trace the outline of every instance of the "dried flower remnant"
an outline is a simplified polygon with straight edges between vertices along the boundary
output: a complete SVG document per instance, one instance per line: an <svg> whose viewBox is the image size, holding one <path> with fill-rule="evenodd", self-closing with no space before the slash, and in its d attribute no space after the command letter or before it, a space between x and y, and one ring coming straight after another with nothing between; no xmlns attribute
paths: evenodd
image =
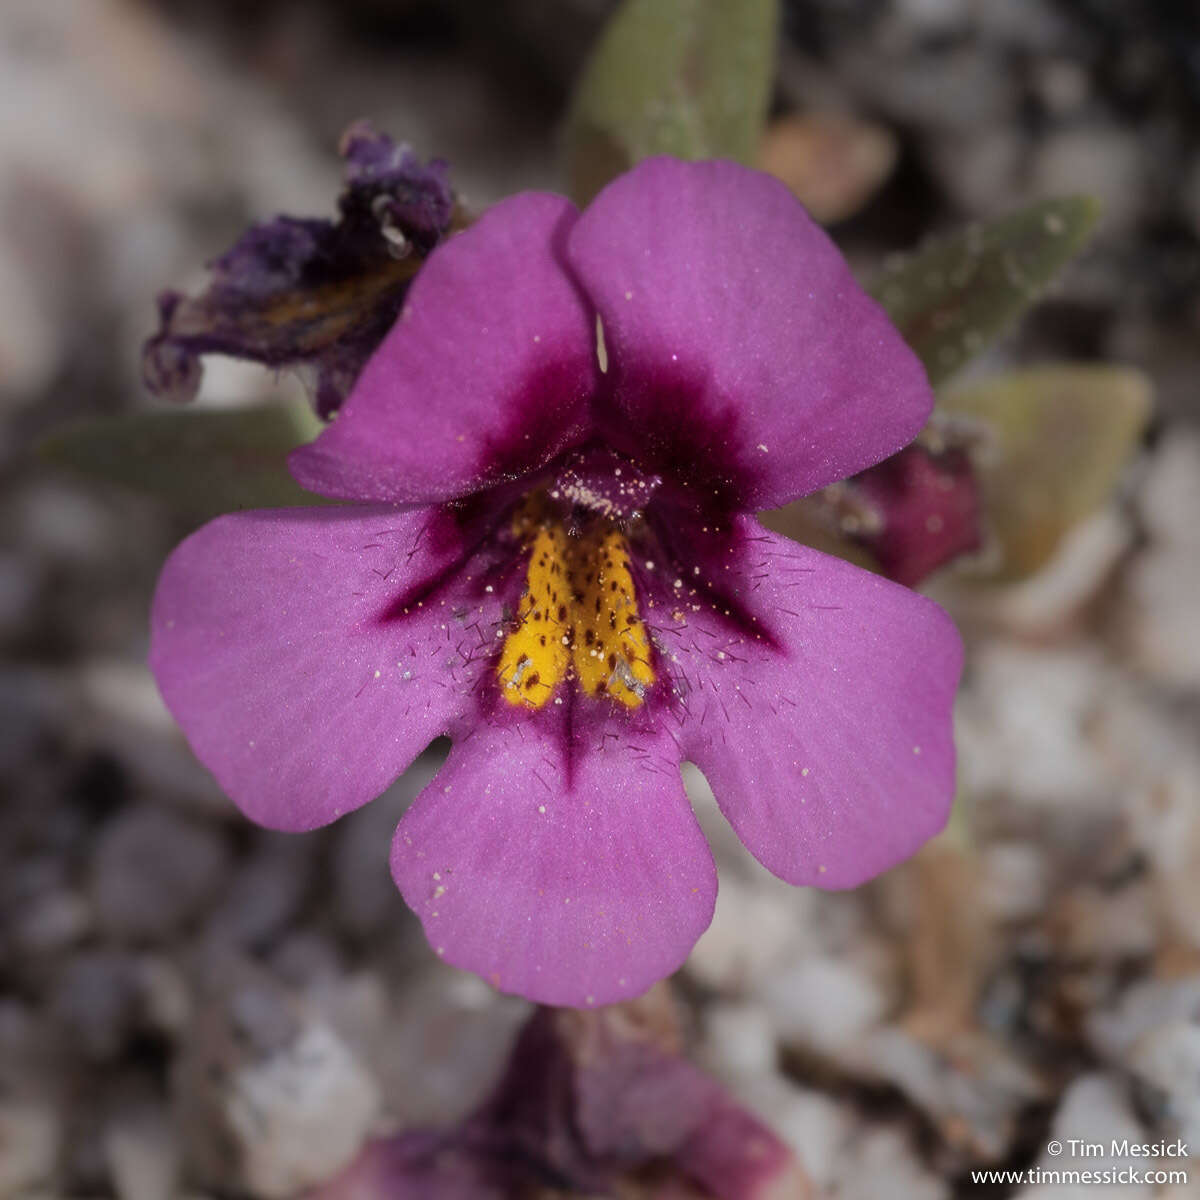
<svg viewBox="0 0 1200 1200"><path fill-rule="evenodd" d="M808 1200L812 1187L790 1151L756 1118L739 1106L719 1085L680 1056L674 1017L664 993L658 988L640 1001L591 1012L537 1010L520 1034L506 1070L490 1099L457 1128L440 1133L418 1130L373 1142L344 1173L321 1190L312 1200L417 1200L504 1200L574 1195L617 1195L633 1200Z"/></svg>
<svg viewBox="0 0 1200 1200"><path fill-rule="evenodd" d="M446 765L401 821L392 850L392 873L438 954L503 988L548 1003L588 1006L632 997L679 966L711 918L717 883L711 855L684 792L678 764L686 758L703 771L738 835L768 868L792 883L850 888L905 858L944 824L954 786L950 710L962 660L958 634L939 607L895 584L767 532L751 515L860 472L896 452L925 425L933 400L921 366L784 185L734 164L651 159L611 184L581 216L563 197L529 192L503 202L430 255L394 325L333 424L290 459L302 486L354 505L233 514L210 523L177 549L164 570L154 605L151 662L164 696L199 756L249 817L276 829L321 826L375 797L439 734L455 743ZM608 370L597 363L597 319L603 324Z"/></svg>
<svg viewBox="0 0 1200 1200"><path fill-rule="evenodd" d="M160 330L145 344L143 379L153 393L182 402L194 398L201 379L200 355L217 352L277 367L310 364L316 369L316 405L324 418L337 410L361 369L394 322L411 281L426 256L450 228L455 210L446 165L437 159L423 166L410 149L358 122L344 134L340 148L347 170L337 220L280 216L248 230L231 249L211 264L214 279L203 293L192 298L170 290L159 297Z"/></svg>

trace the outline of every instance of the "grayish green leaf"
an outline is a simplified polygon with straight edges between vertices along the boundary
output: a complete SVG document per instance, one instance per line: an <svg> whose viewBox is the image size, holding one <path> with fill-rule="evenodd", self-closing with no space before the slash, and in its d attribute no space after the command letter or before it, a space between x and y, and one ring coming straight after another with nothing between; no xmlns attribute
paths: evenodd
<svg viewBox="0 0 1200 1200"><path fill-rule="evenodd" d="M306 403L299 402L223 410L191 409L142 412L70 425L48 436L38 448L43 459L91 478L109 481L156 496L181 513L198 518L249 508L321 504L329 502L302 489L287 472L286 455L291 449L312 439L322 426Z"/></svg>
<svg viewBox="0 0 1200 1200"><path fill-rule="evenodd" d="M755 160L766 115L774 66L778 0L624 0L602 35L576 91L566 128L567 169L571 193L580 205L591 199L608 181L643 158L667 153L685 159L728 158L750 163Z"/></svg>
<svg viewBox="0 0 1200 1200"><path fill-rule="evenodd" d="M1112 492L1120 472L1138 442L1151 411L1152 387L1146 376L1136 369L1110 365L1052 365L1005 374L939 398L940 411L977 422L991 437L976 456L987 524L1000 549L999 577L1008 581L1026 577L1047 562L1068 530L1099 507Z"/></svg>
<svg viewBox="0 0 1200 1200"><path fill-rule="evenodd" d="M1099 202L1089 196L1075 196L1042 201L995 221L970 225L964 231L932 243L891 263L870 289L924 364L933 384L938 385L996 340L1022 312L1039 299L1046 285L1078 250L1099 218Z"/></svg>

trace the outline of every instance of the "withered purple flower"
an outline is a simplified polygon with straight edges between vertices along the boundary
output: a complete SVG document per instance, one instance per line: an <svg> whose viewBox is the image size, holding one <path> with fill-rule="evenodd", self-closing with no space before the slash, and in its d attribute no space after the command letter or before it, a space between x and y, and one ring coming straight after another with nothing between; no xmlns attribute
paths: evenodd
<svg viewBox="0 0 1200 1200"><path fill-rule="evenodd" d="M200 355L218 352L274 366L312 365L316 372L316 405L321 415L328 417L339 407L362 367L396 319L410 283L424 259L450 227L455 208L445 163L435 160L423 166L410 149L360 123L347 130L340 149L346 164L346 185L340 198L338 221L281 216L248 230L231 249L211 264L212 282L197 298L168 290L159 297L160 329L146 344L143 363L144 380L153 393L179 401L191 400L200 386Z"/></svg>
<svg viewBox="0 0 1200 1200"><path fill-rule="evenodd" d="M950 710L962 659L958 634L939 607L902 587L766 531L751 515L861 471L900 449L922 428L933 402L924 371L825 235L777 180L732 164L650 159L611 184L581 216L563 197L528 192L505 201L431 254L396 321L331 427L290 461L303 486L354 505L226 515L194 534L168 560L154 602L151 661L163 694L200 757L248 816L275 829L313 829L375 797L439 734L454 742L446 765L399 824L392 872L438 953L503 988L549 1003L584 1005L632 997L679 965L710 920L717 886L713 861L680 782L681 759L699 766L740 838L767 867L791 883L850 888L907 856L944 824L954 787Z"/></svg>

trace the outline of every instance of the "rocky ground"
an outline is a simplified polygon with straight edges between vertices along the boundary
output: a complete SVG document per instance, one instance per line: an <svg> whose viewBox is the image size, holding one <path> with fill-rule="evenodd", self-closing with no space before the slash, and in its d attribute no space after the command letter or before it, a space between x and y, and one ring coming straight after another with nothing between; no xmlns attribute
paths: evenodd
<svg viewBox="0 0 1200 1200"><path fill-rule="evenodd" d="M338 183L336 133L358 115L453 163L457 185L477 207L520 187L555 184L555 120L606 2L198 4L94 0L8 0L0 14L0 627L0 1197L288 1196L330 1178L372 1131L449 1121L472 1107L494 1076L528 1007L436 962L388 878L386 853L395 820L437 762L435 750L381 800L323 832L290 838L249 828L190 756L145 673L146 609L158 564L184 528L151 501L83 484L30 462L29 441L65 418L143 407L137 360L159 287L188 284L252 217L329 211ZM1183 5L1062 0L816 0L789 5L777 108L849 112L869 122L896 154L888 183L833 232L863 268L929 232L1051 192L1092 190L1107 204L1102 234L1056 293L981 369L1049 359L1112 360L1140 365L1156 384L1156 419L1117 493L1031 582L987 590L946 572L930 588L961 620L970 654L958 715L962 796L951 830L911 863L852 895L793 890L765 875L735 842L697 776L693 791L723 871L716 920L678 980L694 1054L795 1146L821 1195L839 1199L1074 1196L1068 1187L973 1185L972 1168L1047 1166L1050 1139L1200 1142L1200 409L1200 32ZM296 386L232 364L212 364L202 403L234 403ZM1190 1184L1106 1188L1127 1197L1200 1195L1200 1163Z"/></svg>

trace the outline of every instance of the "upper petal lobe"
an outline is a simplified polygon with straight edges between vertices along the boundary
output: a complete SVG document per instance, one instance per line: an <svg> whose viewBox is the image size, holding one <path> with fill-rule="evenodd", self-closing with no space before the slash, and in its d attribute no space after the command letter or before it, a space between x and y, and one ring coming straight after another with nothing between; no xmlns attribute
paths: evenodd
<svg viewBox="0 0 1200 1200"><path fill-rule="evenodd" d="M832 888L854 887L912 854L945 824L955 789L951 707L963 660L960 638L946 614L933 602L883 578L773 534L748 517L738 520L731 534L693 537L703 565L694 590L677 594L671 619L656 630L672 661L684 719L680 739L685 756L701 768L738 836L764 865L788 882Z"/></svg>
<svg viewBox="0 0 1200 1200"><path fill-rule="evenodd" d="M587 435L587 404L597 379L594 315L559 262L561 243L577 214L567 199L546 193L523 193L497 204L469 229L452 237L432 254L413 283L401 316L365 367L335 422L313 443L292 453L290 467L301 485L321 494L354 499L423 502L452 498L539 467Z"/></svg>
<svg viewBox="0 0 1200 1200"><path fill-rule="evenodd" d="M428 510L400 511L386 505L340 509L295 509L234 514L212 521L174 550L162 573L153 605L150 662L163 696L198 755L233 800L253 819L275 829L304 830L329 822L377 795L473 701L473 687L501 617L497 596L484 590L484 581L454 520Z"/></svg>
<svg viewBox="0 0 1200 1200"><path fill-rule="evenodd" d="M611 184L594 201L568 235L567 257L602 318L616 405L602 429L623 451L641 451L651 468L671 472L692 465L695 484L722 492L731 508L770 508L858 472L898 450L915 436L931 412L933 398L923 369L876 303L858 287L840 253L783 184L764 174L727 162L687 163L660 157L646 161Z"/></svg>
<svg viewBox="0 0 1200 1200"><path fill-rule="evenodd" d="M580 1006L630 998L679 967L711 918L717 885L711 854L683 790L675 745L662 733L635 731L626 714L592 706L586 732L571 729L570 700L538 714L485 722L453 749L446 765L399 824L392 857L393 874L407 902L421 918L430 942L449 962L481 974L499 988L543 1003Z"/></svg>

